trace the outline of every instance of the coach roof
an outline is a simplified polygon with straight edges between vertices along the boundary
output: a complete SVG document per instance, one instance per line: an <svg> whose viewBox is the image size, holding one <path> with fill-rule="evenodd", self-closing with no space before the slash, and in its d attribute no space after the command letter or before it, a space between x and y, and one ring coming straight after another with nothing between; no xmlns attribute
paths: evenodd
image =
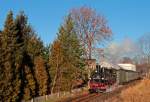
<svg viewBox="0 0 150 102"><path fill-rule="evenodd" d="M105 61L101 62L98 64L102 67L104 67L108 69L112 69L119 70L121 68L119 66Z"/></svg>

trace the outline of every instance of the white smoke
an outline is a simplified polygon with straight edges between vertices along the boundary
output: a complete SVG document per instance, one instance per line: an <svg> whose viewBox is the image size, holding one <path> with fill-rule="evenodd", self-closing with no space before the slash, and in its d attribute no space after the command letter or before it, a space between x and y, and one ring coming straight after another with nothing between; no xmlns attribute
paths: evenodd
<svg viewBox="0 0 150 102"><path fill-rule="evenodd" d="M112 62L115 63L119 62L123 57L127 57L132 59L136 57L139 52L140 51L138 46L130 39L129 38L125 38L121 43L117 43L113 42L104 50L106 59L107 59Z"/></svg>

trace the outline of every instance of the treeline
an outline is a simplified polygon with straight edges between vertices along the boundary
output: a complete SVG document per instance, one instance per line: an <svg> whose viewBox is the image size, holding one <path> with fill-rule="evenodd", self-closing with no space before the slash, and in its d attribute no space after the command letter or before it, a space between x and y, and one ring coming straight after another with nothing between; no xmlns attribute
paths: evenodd
<svg viewBox="0 0 150 102"><path fill-rule="evenodd" d="M5 22L3 30L1 31L0 40L0 69L0 100L3 101L19 101L23 99L27 100L39 95L44 95L50 93L50 84L51 80L49 72L48 61L44 52L46 51L41 40L36 35L34 31L27 21L27 18L23 12L22 12L14 18L12 13L14 12L10 11L7 16Z"/></svg>
<svg viewBox="0 0 150 102"><path fill-rule="evenodd" d="M29 100L35 97L58 92L65 91L69 91L82 85L80 84L86 83L88 75L89 74L87 69L85 69L85 59L91 59L93 51L95 47L94 45L99 42L108 40L111 35L111 30L107 27L106 22L104 17L99 15L93 10L90 8L82 7L78 9L73 9L66 17L63 24L60 27L57 34L57 38L49 46L45 46L41 40L37 35L29 23L27 17L24 12L20 12L15 18L12 11L9 12L6 18L3 29L0 32L0 100L5 102L6 101L12 101L19 102L22 100Z"/></svg>
<svg viewBox="0 0 150 102"><path fill-rule="evenodd" d="M60 28L57 37L52 45L45 47L42 41L37 37L35 32L27 20L27 16L22 12L14 18L12 10L7 15L3 30L0 33L0 71L0 101L13 101L28 100L34 97L40 96L56 92L65 91L71 91L76 85L78 79L83 79L84 70L83 72L84 65L83 54L84 52L81 46L78 38L73 28L73 24L72 20L70 16L66 17L64 24Z"/></svg>

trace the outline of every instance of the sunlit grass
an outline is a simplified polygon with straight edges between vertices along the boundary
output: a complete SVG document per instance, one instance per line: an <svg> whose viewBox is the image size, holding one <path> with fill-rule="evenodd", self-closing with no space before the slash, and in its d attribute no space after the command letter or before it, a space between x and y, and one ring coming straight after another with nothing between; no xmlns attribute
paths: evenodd
<svg viewBox="0 0 150 102"><path fill-rule="evenodd" d="M150 79L146 78L142 80L141 83L137 84L136 86L130 87L121 93L121 98L122 98L124 102L150 102Z"/></svg>

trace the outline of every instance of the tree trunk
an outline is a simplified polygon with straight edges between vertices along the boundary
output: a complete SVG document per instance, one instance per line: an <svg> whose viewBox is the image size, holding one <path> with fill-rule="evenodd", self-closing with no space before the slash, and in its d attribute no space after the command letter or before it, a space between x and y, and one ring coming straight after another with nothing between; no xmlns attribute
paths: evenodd
<svg viewBox="0 0 150 102"><path fill-rule="evenodd" d="M91 58L92 54L91 56L92 52L92 48L90 40L89 43L89 59L91 59Z"/></svg>
<svg viewBox="0 0 150 102"><path fill-rule="evenodd" d="M56 70L56 74L54 78L54 79L51 90L51 95L54 91L54 88L56 84L57 78L58 74L57 76L57 72Z"/></svg>

